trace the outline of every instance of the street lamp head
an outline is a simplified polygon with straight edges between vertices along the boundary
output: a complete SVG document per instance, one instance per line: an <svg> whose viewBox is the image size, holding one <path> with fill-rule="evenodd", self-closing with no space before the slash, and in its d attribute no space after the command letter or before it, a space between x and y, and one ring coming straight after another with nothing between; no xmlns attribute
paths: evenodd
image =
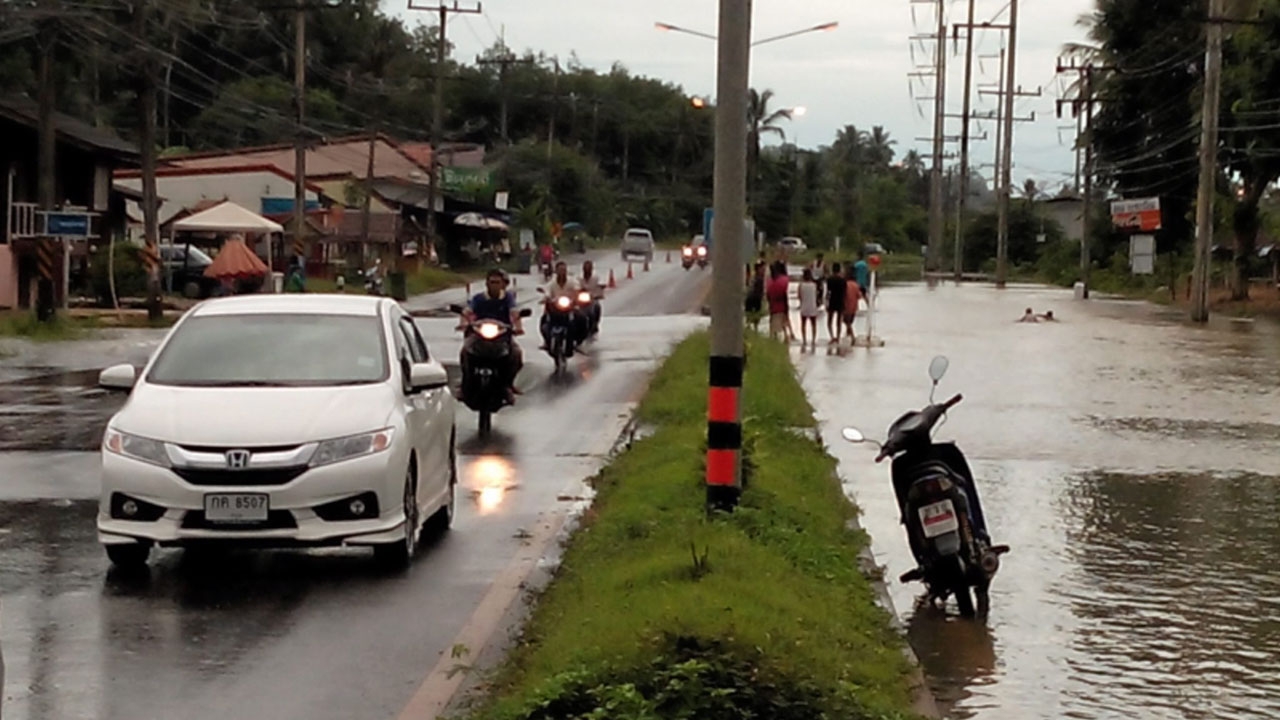
<svg viewBox="0 0 1280 720"><path fill-rule="evenodd" d="M707 103L705 99L699 96L693 96L690 100L691 106L696 109L701 109L705 108Z"/></svg>
<svg viewBox="0 0 1280 720"><path fill-rule="evenodd" d="M654 27L658 30L666 32L674 30L674 26L665 23L659 22L655 22Z"/></svg>
<svg viewBox="0 0 1280 720"><path fill-rule="evenodd" d="M804 106L798 106L790 110L791 117L803 117L807 112L807 108Z"/></svg>
<svg viewBox="0 0 1280 720"><path fill-rule="evenodd" d="M833 31L839 27L839 21L833 21L816 26L815 25L814 31Z"/></svg>

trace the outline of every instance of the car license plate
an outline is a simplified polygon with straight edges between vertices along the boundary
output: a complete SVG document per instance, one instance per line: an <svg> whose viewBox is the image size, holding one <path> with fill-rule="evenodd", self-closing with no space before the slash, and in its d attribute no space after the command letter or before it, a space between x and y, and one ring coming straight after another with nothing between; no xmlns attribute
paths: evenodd
<svg viewBox="0 0 1280 720"><path fill-rule="evenodd" d="M207 494L204 498L206 520L213 523L226 523L231 524L265 522L269 516L269 503L267 494L239 494L226 493L222 494Z"/></svg>
<svg viewBox="0 0 1280 720"><path fill-rule="evenodd" d="M949 499L919 508L919 514L926 539L931 538L950 532L955 532L960 528L953 504Z"/></svg>

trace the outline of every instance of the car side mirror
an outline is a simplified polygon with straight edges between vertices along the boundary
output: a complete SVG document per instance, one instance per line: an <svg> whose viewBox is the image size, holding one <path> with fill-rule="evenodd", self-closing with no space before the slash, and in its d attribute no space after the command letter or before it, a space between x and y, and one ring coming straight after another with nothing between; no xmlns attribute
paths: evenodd
<svg viewBox="0 0 1280 720"><path fill-rule="evenodd" d="M523 318L527 318L531 317L533 313L531 308L523 308L518 313L519 317Z"/></svg>
<svg viewBox="0 0 1280 720"><path fill-rule="evenodd" d="M441 364L432 362L426 363L415 363L410 366L409 377L409 387L411 392L418 392L443 388L448 386L448 377L447 372Z"/></svg>
<svg viewBox="0 0 1280 720"><path fill-rule="evenodd" d="M130 364L120 364L104 369L99 376L99 386L105 389L127 391L132 389L136 383L137 377L137 372L134 366Z"/></svg>

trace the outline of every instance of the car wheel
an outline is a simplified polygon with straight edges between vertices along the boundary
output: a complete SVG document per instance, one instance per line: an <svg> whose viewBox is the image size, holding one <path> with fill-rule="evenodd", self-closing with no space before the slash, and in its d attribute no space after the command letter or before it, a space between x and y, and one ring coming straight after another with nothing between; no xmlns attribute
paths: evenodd
<svg viewBox="0 0 1280 720"><path fill-rule="evenodd" d="M404 483L403 506L405 517L403 539L397 542L374 546L375 560L387 570L402 570L407 568L411 562L417 548L421 526L417 501L415 464L411 461Z"/></svg>
<svg viewBox="0 0 1280 720"><path fill-rule="evenodd" d="M429 534L438 537L449 531L455 514L456 490L458 474L457 469L455 440L451 436L449 455L449 469L448 496L446 502L428 521Z"/></svg>
<svg viewBox="0 0 1280 720"><path fill-rule="evenodd" d="M195 299L200 297L202 293L200 283L193 281L187 281L183 287L183 296L188 299Z"/></svg>
<svg viewBox="0 0 1280 720"><path fill-rule="evenodd" d="M131 543L129 544L121 544L105 545L105 551L111 563L122 570L137 570L146 566L151 550L151 545L143 543Z"/></svg>

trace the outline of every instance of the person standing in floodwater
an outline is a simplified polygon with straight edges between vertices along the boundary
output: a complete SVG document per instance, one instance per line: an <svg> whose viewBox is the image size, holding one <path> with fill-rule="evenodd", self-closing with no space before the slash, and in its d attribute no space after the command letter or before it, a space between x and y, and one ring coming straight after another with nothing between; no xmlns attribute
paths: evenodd
<svg viewBox="0 0 1280 720"><path fill-rule="evenodd" d="M803 272L802 280L798 288L801 323L801 341L802 353L807 343L816 353L817 327L817 321L820 310L819 305L820 283L815 277L813 270L806 268ZM810 340L810 331L813 335Z"/></svg>

